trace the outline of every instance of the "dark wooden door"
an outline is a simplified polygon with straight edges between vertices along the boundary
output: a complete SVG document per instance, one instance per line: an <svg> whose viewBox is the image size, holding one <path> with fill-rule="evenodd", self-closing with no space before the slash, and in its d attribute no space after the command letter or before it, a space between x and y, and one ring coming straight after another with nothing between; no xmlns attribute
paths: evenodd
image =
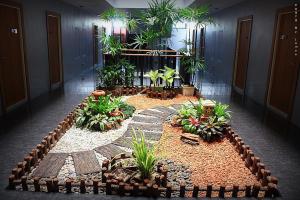
<svg viewBox="0 0 300 200"><path fill-rule="evenodd" d="M277 15L277 25L275 31L276 31L274 39L274 46L270 80L268 96L268 105L274 109L284 114L289 115L291 111L295 93L297 83L299 67L299 55L295 55L295 40L300 41L299 32L299 29L297 34L295 34L295 28L296 26L300 27L299 20L296 23L295 19L295 15L293 11L293 7L280 10Z"/></svg>
<svg viewBox="0 0 300 200"><path fill-rule="evenodd" d="M27 100L27 88L26 81L25 64L24 57L23 40L22 33L21 8L15 5L8 5L0 3L0 76L1 98L4 110L8 110L13 106L19 103L23 102Z"/></svg>
<svg viewBox="0 0 300 200"><path fill-rule="evenodd" d="M50 80L50 85L51 89L55 88L58 86L62 85L62 68L61 47L61 37L60 26L61 28L60 19L60 15L52 12L47 12L47 24L48 44L48 60L49 64Z"/></svg>
<svg viewBox="0 0 300 200"><path fill-rule="evenodd" d="M93 28L93 37L94 42L93 49L94 47L93 52L94 52L93 55L93 63L94 65L98 65L99 63L99 31L98 26L94 25Z"/></svg>
<svg viewBox="0 0 300 200"><path fill-rule="evenodd" d="M249 54L251 38L252 20L252 16L248 17L238 19L237 40L236 53L235 66L234 81L234 85L237 90L244 91L246 83L247 71L248 66Z"/></svg>

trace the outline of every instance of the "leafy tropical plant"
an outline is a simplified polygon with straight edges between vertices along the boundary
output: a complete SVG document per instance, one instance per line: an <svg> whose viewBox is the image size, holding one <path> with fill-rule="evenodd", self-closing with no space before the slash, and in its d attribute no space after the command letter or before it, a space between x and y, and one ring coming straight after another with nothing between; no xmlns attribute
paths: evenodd
<svg viewBox="0 0 300 200"><path fill-rule="evenodd" d="M193 8L189 7L183 8L179 10L179 16L182 22L183 21L194 22L196 27L199 26L212 22L212 18L209 15L209 7L208 5L204 5L199 7Z"/></svg>
<svg viewBox="0 0 300 200"><path fill-rule="evenodd" d="M197 116L197 112L194 108L193 105L189 104L184 104L178 112L179 117L182 119L189 119L191 117L195 117Z"/></svg>
<svg viewBox="0 0 300 200"><path fill-rule="evenodd" d="M146 12L144 16L144 19L146 19L146 22L149 28L159 33L159 36L162 37L169 36L172 30L173 23L179 20L179 17L177 9L176 10L174 1L170 0L153 0L153 1L149 3L149 8Z"/></svg>
<svg viewBox="0 0 300 200"><path fill-rule="evenodd" d="M113 65L107 65L103 67L103 68L98 71L98 77L100 78L101 82L105 87L112 88L116 86L117 85L121 84L121 77L122 73L119 65L111 64Z"/></svg>
<svg viewBox="0 0 300 200"><path fill-rule="evenodd" d="M100 19L102 19L102 20L110 22L110 21L119 20L125 21L127 17L127 15L124 11L116 9L117 8L110 8L106 10L100 15Z"/></svg>
<svg viewBox="0 0 300 200"><path fill-rule="evenodd" d="M159 70L150 70L152 71L148 71L150 72L148 73L144 76L149 76L151 81L152 81L155 88L157 85L158 78L161 77L161 73L160 75Z"/></svg>
<svg viewBox="0 0 300 200"><path fill-rule="evenodd" d="M154 170L154 167L156 163L156 159L154 155L154 150L148 146L147 145L145 141L144 133L140 130L136 131L135 129L132 129L132 143L133 153L135 160L137 166L141 174L141 178L150 178L151 175Z"/></svg>
<svg viewBox="0 0 300 200"><path fill-rule="evenodd" d="M97 131L103 131L111 128L116 123L121 123L122 120L130 117L134 113L135 109L134 107L127 104L122 101L121 98L113 98L109 95L105 96L100 96L96 101L93 97L89 97L83 107L76 110L76 126L81 128L85 128Z"/></svg>
<svg viewBox="0 0 300 200"><path fill-rule="evenodd" d="M181 65L185 68L187 73L190 74L191 78L191 81L192 85L195 85L196 79L196 73L201 70L203 71L205 68L205 60L203 59L196 59L194 56L184 55L181 60Z"/></svg>
<svg viewBox="0 0 300 200"><path fill-rule="evenodd" d="M224 126L223 128L223 123L216 120L216 117L210 117L207 122L204 122L204 123L200 125L199 135L206 141L211 142L220 139L224 137L223 132Z"/></svg>
<svg viewBox="0 0 300 200"><path fill-rule="evenodd" d="M231 115L229 109L228 111L229 105L220 103L221 102L216 102L215 105L214 109L214 113L217 118L223 118L227 120L231 118Z"/></svg>
<svg viewBox="0 0 300 200"><path fill-rule="evenodd" d="M115 56L121 53L121 51L123 48L124 47L118 39L111 35L107 35L104 33L103 32L101 39L101 41L103 45L103 49L102 49L104 53L107 53L113 55L111 56Z"/></svg>
<svg viewBox="0 0 300 200"><path fill-rule="evenodd" d="M135 66L130 63L125 59L120 59L117 63L104 66L103 68L98 71L98 77L100 78L101 82L105 87L112 88L118 85L133 86L135 67Z"/></svg>
<svg viewBox="0 0 300 200"><path fill-rule="evenodd" d="M183 125L183 130L185 130L187 132L197 134L199 126L200 126L200 122L197 118L191 117L187 118L189 119L183 119L181 123L182 127Z"/></svg>
<svg viewBox="0 0 300 200"><path fill-rule="evenodd" d="M164 66L164 69L159 70L163 72L164 73L160 74L160 76L165 82L167 87L171 87L175 77L175 75L179 75L178 74L175 69L170 68L166 66Z"/></svg>

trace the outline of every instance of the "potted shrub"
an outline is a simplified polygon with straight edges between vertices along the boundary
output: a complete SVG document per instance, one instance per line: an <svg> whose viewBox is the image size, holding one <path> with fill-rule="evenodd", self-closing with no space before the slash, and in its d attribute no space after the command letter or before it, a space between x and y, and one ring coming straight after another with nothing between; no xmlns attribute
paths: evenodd
<svg viewBox="0 0 300 200"><path fill-rule="evenodd" d="M205 68L205 63L204 59L197 59L195 55L193 55L188 51L190 50L181 50L181 53L183 56L180 62L181 62L181 67L183 67L184 68L186 73L190 75L189 76L188 78L191 80L185 80L185 82L182 86L182 92L184 96L193 96L195 91L196 75L198 71L206 69Z"/></svg>

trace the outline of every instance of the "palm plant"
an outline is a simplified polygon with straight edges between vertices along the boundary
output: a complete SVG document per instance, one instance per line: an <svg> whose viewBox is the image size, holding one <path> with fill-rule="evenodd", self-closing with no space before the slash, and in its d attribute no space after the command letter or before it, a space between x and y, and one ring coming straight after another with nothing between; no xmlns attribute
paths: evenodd
<svg viewBox="0 0 300 200"><path fill-rule="evenodd" d="M196 27L203 25L206 23L208 23L212 22L212 18L209 15L209 6L207 5L203 5L205 6L202 6L195 8L188 7L180 9L179 12L179 16L182 22L183 21L194 22Z"/></svg>
<svg viewBox="0 0 300 200"><path fill-rule="evenodd" d="M135 129L132 129L132 143L133 153L135 160L137 166L141 174L141 178L150 178L151 175L154 170L155 162L156 164L156 159L154 155L154 150L148 146L146 144L144 134L141 130L136 131L139 133L136 133Z"/></svg>
<svg viewBox="0 0 300 200"><path fill-rule="evenodd" d="M116 55L120 54L123 47L123 46L120 41L113 36L109 35L106 35L104 32L101 39L101 41L103 45L103 49L102 49L104 53L108 53L112 55L112 56L116 56Z"/></svg>
<svg viewBox="0 0 300 200"><path fill-rule="evenodd" d="M124 12L115 8L109 8L100 15L100 19L102 19L102 20L110 22L110 21L119 20L125 21L127 17L127 14Z"/></svg>

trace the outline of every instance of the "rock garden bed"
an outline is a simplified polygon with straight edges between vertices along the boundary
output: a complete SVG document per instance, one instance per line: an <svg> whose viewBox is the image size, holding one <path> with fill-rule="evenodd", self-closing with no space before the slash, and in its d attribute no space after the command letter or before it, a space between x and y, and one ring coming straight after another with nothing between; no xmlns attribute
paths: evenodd
<svg viewBox="0 0 300 200"><path fill-rule="evenodd" d="M13 169L9 181L9 189L49 192L76 193L99 193L125 195L137 195L161 197L243 197L260 197L264 196L273 197L280 195L277 189L277 180L260 160L232 129L228 126L222 130L223 137L217 142L209 143L196 135L190 136L198 144L190 144L182 140L182 133L187 129L193 132L195 130L189 126L195 124L195 120L189 120L188 124L177 115L178 109L180 117L184 114L181 108L183 103L198 102L196 97L185 97L180 95L173 99L164 100L148 98L144 95L135 95L122 100L138 109L132 115L125 118L119 126L114 129L99 132L99 130L78 127L78 109L83 109L86 103L80 104L51 132ZM136 170L140 170L139 165L133 164L137 158L136 149L130 144L133 140L132 129L142 130L145 146L154 147L155 164L153 173L147 178L136 177ZM120 165L114 165L121 159L127 160ZM188 136L184 139L189 140Z"/></svg>

